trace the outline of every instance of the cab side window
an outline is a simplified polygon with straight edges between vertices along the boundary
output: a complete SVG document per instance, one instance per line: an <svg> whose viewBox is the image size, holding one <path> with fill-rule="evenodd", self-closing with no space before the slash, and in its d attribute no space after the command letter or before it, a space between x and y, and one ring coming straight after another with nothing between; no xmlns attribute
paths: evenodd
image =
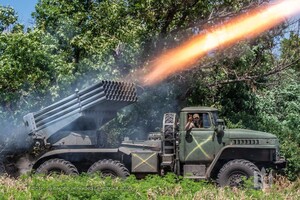
<svg viewBox="0 0 300 200"><path fill-rule="evenodd" d="M201 123L200 114L198 113L194 113L193 116L193 121L195 128L201 128L202 127Z"/></svg>
<svg viewBox="0 0 300 200"><path fill-rule="evenodd" d="M190 123L189 127L196 128L203 128L202 113L188 113L187 118L187 122L189 123L190 121Z"/></svg>
<svg viewBox="0 0 300 200"><path fill-rule="evenodd" d="M187 129L190 130L192 128L209 128L211 127L211 123L209 114L207 113L189 113L187 114L187 118L186 131Z"/></svg>

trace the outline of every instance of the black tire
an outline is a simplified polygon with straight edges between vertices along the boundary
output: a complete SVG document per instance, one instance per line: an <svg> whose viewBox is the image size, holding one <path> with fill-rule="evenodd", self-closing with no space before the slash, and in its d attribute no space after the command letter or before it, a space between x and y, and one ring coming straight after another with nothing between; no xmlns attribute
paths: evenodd
<svg viewBox="0 0 300 200"><path fill-rule="evenodd" d="M36 169L36 173L43 174L50 174L55 173L69 175L77 175L78 173L78 171L76 167L71 163L70 162L63 159L52 159L48 160L42 164Z"/></svg>
<svg viewBox="0 0 300 200"><path fill-rule="evenodd" d="M243 178L241 177L246 177L247 179L255 174L253 173L255 172L260 173L260 172L256 165L249 161L241 159L237 159L228 162L222 167L218 174L217 181L218 185L222 187L226 186L235 187L242 187L243 185Z"/></svg>
<svg viewBox="0 0 300 200"><path fill-rule="evenodd" d="M118 161L109 159L110 160L105 159L103 160L99 160L99 161L94 163L88 170L87 172L91 174L92 173L97 173L97 172L101 174L101 176L105 177L109 176L113 178L117 177L124 178L125 178L130 175L128 170L123 164Z"/></svg>

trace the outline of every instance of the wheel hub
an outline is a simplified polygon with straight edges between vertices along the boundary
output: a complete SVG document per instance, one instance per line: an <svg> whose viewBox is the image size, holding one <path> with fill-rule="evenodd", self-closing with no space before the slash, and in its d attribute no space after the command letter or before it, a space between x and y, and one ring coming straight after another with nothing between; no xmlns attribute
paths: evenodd
<svg viewBox="0 0 300 200"><path fill-rule="evenodd" d="M235 173L231 175L228 180L230 188L231 187L239 187L243 186L244 182L244 178L248 178L247 177L245 174L241 173Z"/></svg>

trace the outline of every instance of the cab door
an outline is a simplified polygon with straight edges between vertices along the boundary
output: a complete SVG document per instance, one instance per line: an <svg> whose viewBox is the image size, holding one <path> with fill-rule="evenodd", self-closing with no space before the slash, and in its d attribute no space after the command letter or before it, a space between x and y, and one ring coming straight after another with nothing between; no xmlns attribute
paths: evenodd
<svg viewBox="0 0 300 200"><path fill-rule="evenodd" d="M213 160L214 159L215 149L214 144L215 146L215 142L213 137L215 136L214 131L214 127L212 123L210 114L208 113L202 112L204 113L197 113L200 115L201 121L201 126L199 127L193 128L189 131L185 131L183 135L185 137L181 137L181 141L185 144L180 146L184 148L183 156L184 162L197 163L209 162Z"/></svg>

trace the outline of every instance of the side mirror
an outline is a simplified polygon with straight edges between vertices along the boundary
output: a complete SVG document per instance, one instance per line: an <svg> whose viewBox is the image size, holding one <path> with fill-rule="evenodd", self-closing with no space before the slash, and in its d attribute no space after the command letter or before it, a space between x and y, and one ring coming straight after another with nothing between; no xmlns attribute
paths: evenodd
<svg viewBox="0 0 300 200"><path fill-rule="evenodd" d="M191 134L191 129L186 131L185 140L189 143L191 143L193 140L193 138Z"/></svg>
<svg viewBox="0 0 300 200"><path fill-rule="evenodd" d="M224 134L225 124L223 119L217 119L217 128L216 126L215 130L217 134L217 137L221 137L225 135Z"/></svg>

